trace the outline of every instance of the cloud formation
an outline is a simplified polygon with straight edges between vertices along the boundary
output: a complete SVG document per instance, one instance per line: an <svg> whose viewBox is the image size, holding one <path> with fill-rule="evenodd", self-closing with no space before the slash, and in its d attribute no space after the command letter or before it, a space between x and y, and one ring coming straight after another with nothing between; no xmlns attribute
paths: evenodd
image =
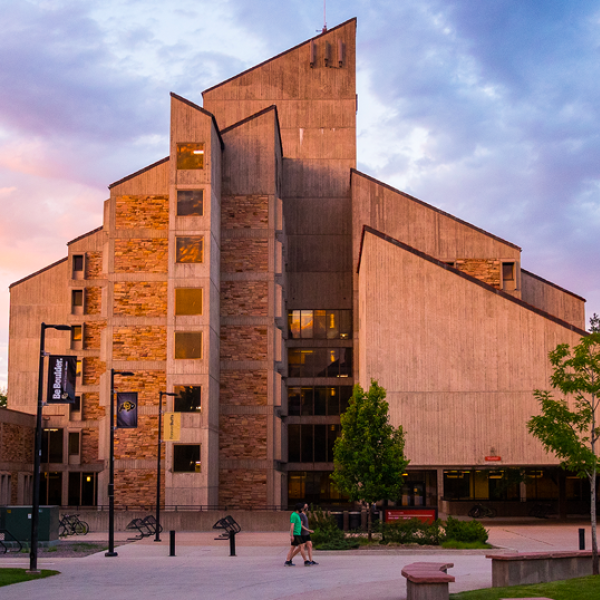
<svg viewBox="0 0 600 600"><path fill-rule="evenodd" d="M588 298L588 313L600 312L600 262L597 255L600 224L600 61L600 9L592 0L543 2L446 0L328 2L327 24L331 27L357 15L359 169L523 247L524 267ZM0 52L0 202L4 210L0 225L0 386L5 384L8 330L8 285L66 255L66 241L100 225L107 185L165 156L168 151L169 95L170 90L201 104L201 91L311 37L323 26L322 1L277 0L178 3L155 0L53 0L4 0Z"/></svg>

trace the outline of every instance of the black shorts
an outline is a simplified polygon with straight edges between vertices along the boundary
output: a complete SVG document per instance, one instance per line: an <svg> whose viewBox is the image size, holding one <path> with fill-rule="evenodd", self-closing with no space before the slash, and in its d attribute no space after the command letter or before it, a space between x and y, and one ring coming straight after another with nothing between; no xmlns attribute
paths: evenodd
<svg viewBox="0 0 600 600"><path fill-rule="evenodd" d="M305 543L311 541L311 539L310 534L306 533L308 534L303 534L301 535L302 543Z"/></svg>
<svg viewBox="0 0 600 600"><path fill-rule="evenodd" d="M292 546L298 546L304 543L302 539L302 536L298 535L294 535L292 540L291 543Z"/></svg>

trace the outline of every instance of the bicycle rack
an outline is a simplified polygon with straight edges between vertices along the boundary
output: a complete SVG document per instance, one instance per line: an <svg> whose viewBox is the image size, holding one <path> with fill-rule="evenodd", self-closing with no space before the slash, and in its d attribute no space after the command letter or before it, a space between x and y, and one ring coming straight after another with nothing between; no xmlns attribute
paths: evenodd
<svg viewBox="0 0 600 600"><path fill-rule="evenodd" d="M21 552L22 548L21 542L11 534L8 530L4 529L0 529L0 545L4 549L3 554L14 552ZM18 545L18 549L12 550L3 542L6 542L12 545L13 542L14 541ZM13 541L7 541L7 536L11 538Z"/></svg>

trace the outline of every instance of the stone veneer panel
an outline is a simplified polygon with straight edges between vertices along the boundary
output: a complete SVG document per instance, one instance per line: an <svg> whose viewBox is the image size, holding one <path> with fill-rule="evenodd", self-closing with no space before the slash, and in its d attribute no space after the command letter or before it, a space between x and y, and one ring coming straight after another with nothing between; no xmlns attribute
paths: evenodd
<svg viewBox="0 0 600 600"><path fill-rule="evenodd" d="M147 510L149 506L155 506L156 498L156 469L115 469L115 503L117 506L126 505L146 505L145 509ZM161 488L161 497L164 505L164 483ZM162 483L165 480L163 471Z"/></svg>
<svg viewBox="0 0 600 600"><path fill-rule="evenodd" d="M82 381L83 385L90 385L88 386L98 385L100 376L106 371L106 363L95 357L83 357L83 366Z"/></svg>
<svg viewBox="0 0 600 600"><path fill-rule="evenodd" d="M94 464L99 462L98 453L99 455L99 432L98 428L84 428L82 431L82 453L81 458L82 464Z"/></svg>
<svg viewBox="0 0 600 600"><path fill-rule="evenodd" d="M226 459L267 459L267 419L266 415L220 415L220 434L219 438L220 456Z"/></svg>
<svg viewBox="0 0 600 600"><path fill-rule="evenodd" d="M268 240L244 239L223 239L221 246L221 272L263 272L268 271Z"/></svg>
<svg viewBox="0 0 600 600"><path fill-rule="evenodd" d="M221 326L221 360L233 360L237 361L246 360L267 360L267 329L264 327L240 326Z"/></svg>
<svg viewBox="0 0 600 600"><path fill-rule="evenodd" d="M501 285L501 262L497 260L485 259L458 259L455 264L457 270L461 271L484 282L493 287L500 289Z"/></svg>
<svg viewBox="0 0 600 600"><path fill-rule="evenodd" d="M159 400L159 395L160 391L166 391L166 374L164 371L152 370L135 370L135 375L126 379L128 389L135 390L138 394L138 400L139 406L158 406ZM166 398L163 398L163 412L165 409Z"/></svg>
<svg viewBox="0 0 600 600"><path fill-rule="evenodd" d="M118 433L115 437L115 459L152 459L156 460L157 454L158 424L158 415L143 415L138 412L138 427L135 429L119 429Z"/></svg>
<svg viewBox="0 0 600 600"><path fill-rule="evenodd" d="M88 287L85 291L85 315L99 315L101 312L101 308L102 288L98 287Z"/></svg>
<svg viewBox="0 0 600 600"><path fill-rule="evenodd" d="M267 371L246 370L242 371L236 370L221 370L220 385L220 403L224 405L242 405L246 406L267 405L267 390L268 382Z"/></svg>
<svg viewBox="0 0 600 600"><path fill-rule="evenodd" d="M82 418L87 421L96 421L102 418L106 415L106 409L104 406L100 406L99 399L99 393L96 392L92 393L84 393L81 398L82 408Z"/></svg>
<svg viewBox="0 0 600 600"><path fill-rule="evenodd" d="M167 229L168 225L169 211L169 200L167 195L124 195L116 197L116 229Z"/></svg>
<svg viewBox="0 0 600 600"><path fill-rule="evenodd" d="M144 327L115 327L113 337L113 360L126 360L130 361L151 360L166 360L166 328L161 326L148 326Z"/></svg>
<svg viewBox="0 0 600 600"><path fill-rule="evenodd" d="M267 228L268 224L269 198L263 195L243 195L241 196L223 196L221 205L222 223L222 228L227 229L258 228Z"/></svg>
<svg viewBox="0 0 600 600"><path fill-rule="evenodd" d="M234 316L268 316L269 285L267 281L221 281L221 316L225 317Z"/></svg>
<svg viewBox="0 0 600 600"><path fill-rule="evenodd" d="M11 423L0 423L0 457L2 457L2 461L20 463L31 463L32 458L31 455L34 442L34 429ZM16 489L16 479L13 484Z"/></svg>
<svg viewBox="0 0 600 600"><path fill-rule="evenodd" d="M114 316L135 316L158 317L166 316L167 312L167 282L115 282L114 287Z"/></svg>
<svg viewBox="0 0 600 600"><path fill-rule="evenodd" d="M168 240L164 238L157 239L147 239L115 240L115 246L114 269L116 273L135 273L139 272L158 273L167 273L168 267Z"/></svg>
<svg viewBox="0 0 600 600"><path fill-rule="evenodd" d="M101 346L101 333L106 327L106 321L93 321L84 323L84 348L86 349L99 350Z"/></svg>
<svg viewBox="0 0 600 600"><path fill-rule="evenodd" d="M102 272L102 251L91 251L86 253L85 276L86 279L105 279L107 275Z"/></svg>
<svg viewBox="0 0 600 600"><path fill-rule="evenodd" d="M225 469L220 471L219 476L219 505L225 505L229 508L239 507L258 508L264 508L267 503L267 476L265 471L246 469Z"/></svg>

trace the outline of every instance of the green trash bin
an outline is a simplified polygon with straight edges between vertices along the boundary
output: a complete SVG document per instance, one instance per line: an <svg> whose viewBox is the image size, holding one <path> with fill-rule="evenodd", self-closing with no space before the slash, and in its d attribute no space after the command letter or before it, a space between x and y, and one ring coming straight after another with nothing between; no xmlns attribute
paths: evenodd
<svg viewBox="0 0 600 600"><path fill-rule="evenodd" d="M0 509L0 529L8 530L19 542L30 542L31 538L31 522L32 506L2 506ZM49 542L58 540L59 522L59 512L60 508L57 506L39 506L38 537L38 542Z"/></svg>

